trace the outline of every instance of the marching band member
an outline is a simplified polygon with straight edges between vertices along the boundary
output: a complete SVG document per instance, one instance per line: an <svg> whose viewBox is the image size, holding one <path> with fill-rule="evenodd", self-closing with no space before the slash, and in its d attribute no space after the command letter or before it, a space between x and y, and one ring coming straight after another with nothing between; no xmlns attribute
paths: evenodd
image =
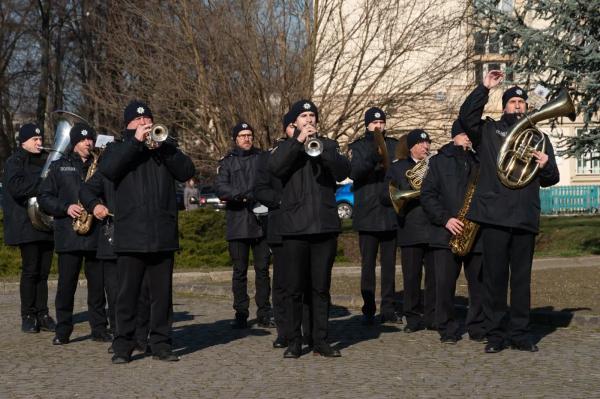
<svg viewBox="0 0 600 399"><path fill-rule="evenodd" d="M465 194L478 175L478 161L471 149L471 142L457 119L451 129L452 142L445 145L430 159L428 171L421 188L421 204L431 223L429 246L432 250L432 255L435 271L436 298L435 313L435 321L442 343L455 344L460 338L459 324L454 315L454 304L456 284L463 263L469 291L469 307L466 320L466 328L471 340L482 341L485 337L483 302L483 293L481 277L481 240L477 239L469 254L463 257L453 254L448 246L451 237L463 232L463 222L457 218L458 213L463 205Z"/></svg>
<svg viewBox="0 0 600 399"><path fill-rule="evenodd" d="M172 315L172 276L175 251L179 249L176 195L175 181L185 182L195 175L195 169L191 159L168 140L157 146L147 140L153 125L152 112L146 104L138 101L131 101L125 109L123 141L109 144L98 170L115 185L114 226L114 251L117 255L117 263L119 271L119 290L116 307L116 319L117 329L113 345L114 354L112 358L113 364L129 363L135 343L137 307L143 280L147 274L150 290L151 308L149 341L154 360L176 361L180 358L172 353L171 333Z"/></svg>
<svg viewBox="0 0 600 399"><path fill-rule="evenodd" d="M56 325L49 313L48 306L48 286L47 282L52 260L53 251L52 232L41 231L34 228L27 214L27 199L37 196L41 182L40 177L46 159L41 150L43 134L41 128L29 122L21 127L18 134L19 148L6 160L3 179L3 185L5 192L3 198L4 240L7 245L19 246L22 263L20 282L20 291L22 326L22 331L28 333L36 333L41 330L54 332Z"/></svg>
<svg viewBox="0 0 600 399"><path fill-rule="evenodd" d="M234 296L233 307L235 311L235 318L231 327L238 329L247 328L247 321L249 314L249 297L247 293L247 274L250 249L253 251L254 259L257 313L257 322L260 327L269 328L276 327L271 317L269 264L270 256L266 237L258 217L252 212L255 202L253 192L259 158L262 151L253 146L254 132L249 124L242 122L232 128L232 136L235 146L219 163L218 174L215 181L215 190L220 199L226 201L227 238L230 256L233 264L232 289Z"/></svg>
<svg viewBox="0 0 600 399"><path fill-rule="evenodd" d="M435 280L434 269L430 249L428 245L430 224L423 210L419 199L412 199L404 208L398 218L398 244L401 248L401 257L403 277L404 299L403 308L407 323L403 331L409 333L415 332L424 328L434 329L435 303ZM383 189L384 195L384 204L389 201L387 183L394 182L400 190L413 190L406 176L406 172L414 167L417 163L426 159L429 154L431 139L425 131L420 129L415 129L408 133L406 140L410 156L406 159L399 159L393 162L386 176L386 184ZM425 269L425 291L423 308L425 313L421 316L420 310L420 291L423 265Z"/></svg>
<svg viewBox="0 0 600 399"><path fill-rule="evenodd" d="M70 145L73 151L50 165L50 172L40 187L39 204L42 210L54 217L54 227L55 249L58 254L58 284L55 301L57 320L56 334L52 342L56 345L68 344L73 330L73 317L74 297L82 264L85 260L84 270L88 285L88 311L93 341L110 342L112 337L107 330L107 317L105 309L104 275L96 257L98 225L92 223L90 232L84 235L77 234L73 227L73 221L81 216L83 209L78 202L79 189L93 163L91 153L95 138L95 131L85 123L75 123L70 131Z"/></svg>
<svg viewBox="0 0 600 399"><path fill-rule="evenodd" d="M358 231L361 256L361 292L364 304L362 308L364 325L373 325L376 308L375 297L376 280L375 267L378 250L380 250L381 274L381 323L402 323L401 315L396 315L395 302L395 274L397 234L397 222L393 207L389 204L385 205L377 199L383 188L386 171L385 163L390 161L382 158L377 146L377 142L374 138L374 130L379 129L384 138L388 156L394 156L397 140L385 136L386 115L380 108L372 107L365 112L365 122L366 130L365 135L349 145L351 152L351 170L350 177L353 181L353 188L355 199L353 218L353 229Z"/></svg>
<svg viewBox="0 0 600 399"><path fill-rule="evenodd" d="M483 84L478 85L461 106L459 118L480 157L481 167L480 177L467 218L481 224L483 248L483 278L490 309L486 317L489 329L485 353L495 353L504 349L509 341L515 349L533 352L538 350L529 333L531 269L536 235L539 229L540 205L539 188L556 184L559 180L559 174L550 140L546 137L546 153L536 151L534 155L540 168L538 173L529 184L521 188L512 189L504 186L497 175L497 164L498 154L508 132L527 110L527 93L517 86L506 90L502 97L503 114L498 122L490 118L481 120L490 90L502 82L504 75L502 71L490 71L484 78ZM507 328L504 320L507 312L507 294L509 279L511 292L510 309L510 321Z"/></svg>
<svg viewBox="0 0 600 399"><path fill-rule="evenodd" d="M331 269L336 255L337 237L341 228L335 200L336 181L341 181L348 176L350 169L349 161L340 153L339 146L336 141L320 136L321 154L313 156L308 155L305 150L305 143L317 135L318 110L313 102L306 100L301 100L292 105L288 114L296 127L292 136L280 142L268 158L268 170L282 181L281 204L279 218L279 232L283 238L283 249L287 263L286 283L288 287L290 308L289 317L289 345L284 354L285 358L298 358L301 354L302 337L301 328L303 309L302 298L308 286L312 291L314 353L329 357L340 357L340 352L328 345L328 315L330 299ZM319 147L318 143L311 141L314 146Z"/></svg>

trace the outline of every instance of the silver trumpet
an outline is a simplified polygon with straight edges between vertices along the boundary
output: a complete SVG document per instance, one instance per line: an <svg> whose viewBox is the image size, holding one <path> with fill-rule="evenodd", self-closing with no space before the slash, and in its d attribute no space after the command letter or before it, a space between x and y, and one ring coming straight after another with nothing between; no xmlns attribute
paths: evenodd
<svg viewBox="0 0 600 399"><path fill-rule="evenodd" d="M316 157L320 156L323 150L323 144L321 140L314 135L306 139L304 146L306 154L312 157Z"/></svg>
<svg viewBox="0 0 600 399"><path fill-rule="evenodd" d="M165 125L161 124L154 124L151 129L150 132L146 138L145 145L150 149L156 149L164 142L169 138L169 133L168 129Z"/></svg>

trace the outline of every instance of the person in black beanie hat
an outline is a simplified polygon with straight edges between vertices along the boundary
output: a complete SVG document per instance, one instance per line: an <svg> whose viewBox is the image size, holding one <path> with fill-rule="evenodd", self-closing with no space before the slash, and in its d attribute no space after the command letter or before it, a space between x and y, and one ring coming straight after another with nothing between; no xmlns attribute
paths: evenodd
<svg viewBox="0 0 600 399"><path fill-rule="evenodd" d="M114 231L113 248L117 256L117 264L119 271L119 290L116 303L116 322L117 328L113 345L114 354L112 358L113 365L128 363L136 345L135 341L137 309L143 282L147 278L151 301L149 343L154 359L165 361L176 361L180 358L172 352L171 330L172 322L172 277L175 251L179 250L178 213L176 195L176 181L185 182L194 176L195 170L192 160L171 141L166 141L156 148L148 148L145 143L153 124L153 116L148 105L134 100L124 110L125 129L122 140L108 145L99 164L99 172L114 184Z"/></svg>
<svg viewBox="0 0 600 399"><path fill-rule="evenodd" d="M234 141L234 148L219 161L218 173L215 182L215 190L220 199L226 201L226 208L227 230L226 237L233 266L232 287L234 297L233 306L236 315L231 327L238 329L246 328L249 315L249 297L247 293L247 273L250 249L253 250L256 285L257 322L260 327L270 328L275 327L271 314L269 264L270 257L269 250L262 224L252 210L257 205L253 193L259 159L261 151L253 145L254 133L252 127L244 122L240 122L232 128L231 136Z"/></svg>
<svg viewBox="0 0 600 399"><path fill-rule="evenodd" d="M283 241L283 251L287 260L286 279L289 308L287 316L289 345L284 354L284 358L298 358L302 353L302 339L303 297L308 288L312 294L313 318L312 329L313 353L329 357L340 357L339 350L332 348L327 341L328 335L328 316L330 300L331 269L336 255L337 237L341 229L335 201L336 181L343 181L350 173L350 162L340 152L338 142L323 136L318 136L322 143L322 153L318 156L309 156L305 151L304 142L317 134L318 109L313 102L306 100L302 100L292 104L288 116L293 119L294 130L290 129L286 139L279 141L278 145L271 151L267 165L269 172L282 181L282 188L278 228Z"/></svg>
<svg viewBox="0 0 600 399"><path fill-rule="evenodd" d="M353 227L359 233L359 244L361 255L361 292L364 304L362 308L364 325L372 325L374 321L374 315L376 311L375 292L376 287L375 270L377 254L380 250L381 276L381 323L402 323L402 316L396 313L395 296L395 279L397 223L395 213L390 203L386 205L372 199L378 197L383 188L386 170L386 165L390 164L390 159L384 160L378 148L374 133L375 129L381 131L389 157L394 155L396 149L397 139L385 136L386 115L380 108L372 107L366 111L364 117L366 130L364 135L349 145L349 149L351 153L351 168L350 177L353 181L354 198Z"/></svg>
<svg viewBox="0 0 600 399"><path fill-rule="evenodd" d="M43 130L35 124L29 123L21 127L18 134L19 146L6 161L4 167L2 204L4 219L4 240L7 245L19 247L22 263L22 267L20 279L20 291L22 326L22 331L28 333L36 333L40 331L54 331L55 323L50 315L47 302L48 296L48 288L47 281L52 259L53 249L53 241L52 232L41 231L34 228L27 214L27 200L38 195L41 182L40 175L47 158L41 149L43 137Z"/></svg>
<svg viewBox="0 0 600 399"><path fill-rule="evenodd" d="M397 244L401 247L401 262L402 266L404 295L403 300L403 312L407 322L404 332L411 333L424 329L435 329L435 277L429 242L430 223L422 208L420 199L416 198L409 201L397 216L398 230ZM391 204L388 187L391 181L401 190L414 190L406 176L406 172L428 157L431 140L427 132L421 129L415 129L407 134L407 143L409 154L408 159L399 159L393 162L385 178L385 183L382 187L381 199L384 204ZM424 300L421 302L421 284L423 267L425 271L425 285Z"/></svg>
<svg viewBox="0 0 600 399"><path fill-rule="evenodd" d="M503 95L503 116L497 121L490 118L482 119L484 108L488 100L489 91L503 81L504 73L495 69L486 75L482 84L478 85L460 107L459 119L480 157L480 175L467 218L481 225L481 237L483 245L483 264L482 271L486 295L486 318L488 343L485 348L485 353L497 353L509 345L519 350L534 352L538 349L529 332L530 310L530 290L531 272L536 236L539 230L540 206L539 188L557 184L560 178L551 142L545 134L545 152L534 151L533 155L539 167L538 173L525 187L509 188L499 180L497 160L500 150L509 132L526 111L526 94L520 87L509 88ZM510 302L509 321L507 324L507 294L510 282Z"/></svg>
<svg viewBox="0 0 600 399"><path fill-rule="evenodd" d="M482 256L481 241L478 237L470 253L462 257L453 254L448 244L453 236L461 233L464 225L457 217L459 211L463 206L465 194L471 184L475 184L479 169L476 155L471 150L472 144L458 120L453 123L451 131L452 141L444 146L430 159L428 171L421 187L421 204L431 223L429 239L435 271L436 291L435 319L441 343L454 344L461 339L459 324L454 315L454 305L456 282L463 264L468 284L469 300L469 307L466 320L466 329L471 339L480 342L484 340L486 332L483 305L483 284L481 278L481 270Z"/></svg>
<svg viewBox="0 0 600 399"><path fill-rule="evenodd" d="M79 275L83 262L87 281L89 322L92 332L92 340L102 342L110 342L112 338L107 329L108 325L107 315L105 310L104 273L96 258L98 223L92 223L90 232L84 235L76 233L73 228L73 220L78 218L83 210L79 200L79 189L93 163L91 153L95 136L94 128L84 123L77 123L70 129L71 152L51 164L49 174L42 184L38 199L40 207L48 214L54 217L54 231L56 250L58 257L58 284L55 301L57 320L56 335L52 341L55 346L69 343L73 327L73 313L74 299Z"/></svg>

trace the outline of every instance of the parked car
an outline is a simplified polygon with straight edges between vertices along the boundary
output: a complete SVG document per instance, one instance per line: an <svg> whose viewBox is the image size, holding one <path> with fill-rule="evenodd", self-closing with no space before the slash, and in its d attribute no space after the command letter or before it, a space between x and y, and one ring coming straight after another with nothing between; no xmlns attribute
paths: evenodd
<svg viewBox="0 0 600 399"><path fill-rule="evenodd" d="M338 214L341 219L348 219L352 218L354 202L354 193L352 190L353 184L351 183L340 185L336 191L336 199Z"/></svg>
<svg viewBox="0 0 600 399"><path fill-rule="evenodd" d="M199 195L198 202L200 207L212 208L216 210L221 210L226 208L226 202L219 199L214 190L213 186L202 186L199 190Z"/></svg>

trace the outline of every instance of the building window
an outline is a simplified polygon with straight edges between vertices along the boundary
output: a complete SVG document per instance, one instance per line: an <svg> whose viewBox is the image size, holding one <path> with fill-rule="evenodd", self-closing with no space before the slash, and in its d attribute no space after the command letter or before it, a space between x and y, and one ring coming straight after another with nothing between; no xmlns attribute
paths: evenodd
<svg viewBox="0 0 600 399"><path fill-rule="evenodd" d="M582 154L577 159L577 167L576 174L581 175L595 175L600 174L600 152L596 151ZM577 131L578 137L586 133L586 131L581 129Z"/></svg>
<svg viewBox="0 0 600 399"><path fill-rule="evenodd" d="M503 35L496 32L490 32L480 31L474 33L474 46L475 54L479 55L490 54L506 54L512 39L510 35Z"/></svg>
<svg viewBox="0 0 600 399"><path fill-rule="evenodd" d="M475 65L475 82L478 83L482 82L485 75L491 70L501 70L505 72L505 82L510 83L514 82L514 74L508 63L500 63L496 62L486 63L477 62Z"/></svg>

